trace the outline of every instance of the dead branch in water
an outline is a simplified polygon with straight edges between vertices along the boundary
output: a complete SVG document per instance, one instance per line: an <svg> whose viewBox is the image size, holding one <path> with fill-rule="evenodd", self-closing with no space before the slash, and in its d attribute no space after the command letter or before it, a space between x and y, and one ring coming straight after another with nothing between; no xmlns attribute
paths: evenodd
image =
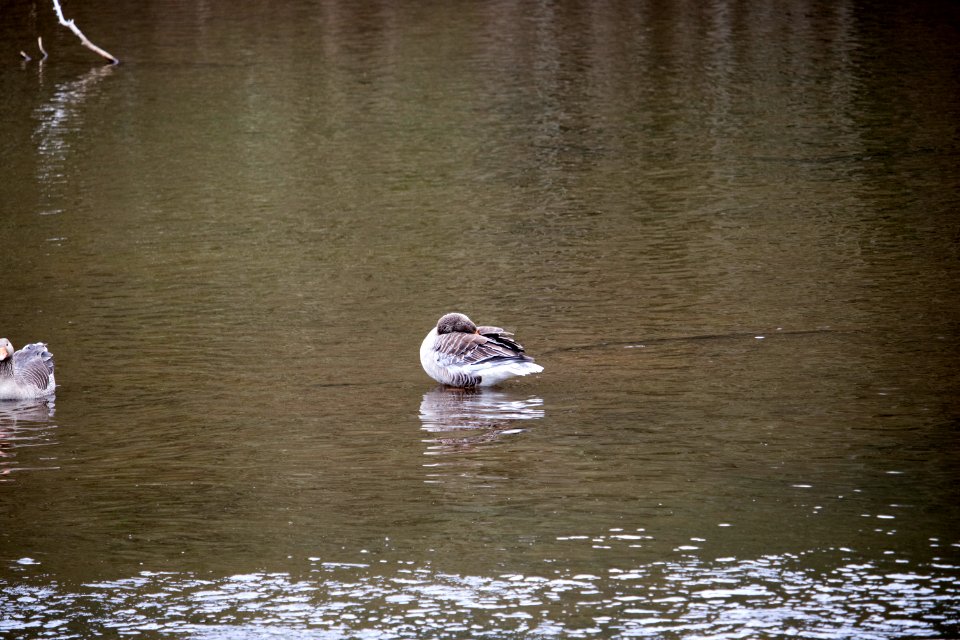
<svg viewBox="0 0 960 640"><path fill-rule="evenodd" d="M80 30L75 24L74 20L67 20L64 16L58 0L53 0L54 7L60 24L70 29L81 40L81 44L86 47L115 64L119 64L119 60L111 54L91 42Z"/></svg>
<svg viewBox="0 0 960 640"><path fill-rule="evenodd" d="M43 47L42 41L42 37L38 37L38 46L39 50L42 55L40 62L44 60L49 56ZM20 54L26 62L32 61L32 57L21 49Z"/></svg>

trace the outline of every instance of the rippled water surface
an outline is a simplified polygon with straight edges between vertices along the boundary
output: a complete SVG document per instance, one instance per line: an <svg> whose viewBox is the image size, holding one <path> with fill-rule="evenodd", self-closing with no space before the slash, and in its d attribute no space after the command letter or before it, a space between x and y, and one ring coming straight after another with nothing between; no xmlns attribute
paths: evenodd
<svg viewBox="0 0 960 640"><path fill-rule="evenodd" d="M122 64L104 65L40 3L0 2L0 199L4 241L0 256L0 332L17 346L43 339L57 358L57 396L43 403L0 403L0 634L11 637L358 638L598 637L703 638L940 638L960 635L960 374L957 367L960 336L960 13L951 3L804 2L777 8L754 2L560 2L67 3L64 12ZM438 388L419 368L418 344L440 315L452 309L513 331L546 371L479 392ZM36 35L51 55L38 60Z"/></svg>

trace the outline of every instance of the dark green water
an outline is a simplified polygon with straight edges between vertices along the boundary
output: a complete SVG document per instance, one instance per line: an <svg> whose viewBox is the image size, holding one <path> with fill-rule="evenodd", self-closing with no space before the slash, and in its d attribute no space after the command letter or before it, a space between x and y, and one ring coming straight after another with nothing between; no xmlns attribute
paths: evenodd
<svg viewBox="0 0 960 640"><path fill-rule="evenodd" d="M0 633L15 637L355 638L660 637L938 638L960 634L960 515L958 418L960 414L960 12L950 3L662 3L88 2L63 5L89 38L122 60L106 67L38 2L0 2L0 334L16 344L45 340L57 359L58 392L51 404L0 404ZM453 310L512 329L546 371L478 394L438 390L419 367L418 344L442 313ZM34 51L40 34L51 57L22 63L18 50Z"/></svg>

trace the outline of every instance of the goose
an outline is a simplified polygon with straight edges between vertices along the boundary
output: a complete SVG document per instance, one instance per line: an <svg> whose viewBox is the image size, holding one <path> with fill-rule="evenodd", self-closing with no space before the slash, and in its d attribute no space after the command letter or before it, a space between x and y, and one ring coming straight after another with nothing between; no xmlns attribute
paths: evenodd
<svg viewBox="0 0 960 640"><path fill-rule="evenodd" d="M54 360L45 343L40 342L29 344L16 351L8 339L0 337L0 400L18 400L42 397L53 393L56 387L54 375Z"/></svg>
<svg viewBox="0 0 960 640"><path fill-rule="evenodd" d="M430 377L444 385L463 388L481 386L492 386L512 377L542 372L543 368L526 355L522 346L513 339L513 334L495 326L478 326L464 314L455 312L443 315L423 340L420 349L420 358L423 369Z"/></svg>

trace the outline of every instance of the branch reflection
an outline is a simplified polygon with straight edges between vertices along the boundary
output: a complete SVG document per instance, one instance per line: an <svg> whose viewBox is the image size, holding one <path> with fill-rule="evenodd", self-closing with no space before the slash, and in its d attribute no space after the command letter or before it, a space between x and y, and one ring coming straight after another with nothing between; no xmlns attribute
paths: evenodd
<svg viewBox="0 0 960 640"><path fill-rule="evenodd" d="M49 100L37 106L33 114L37 124L35 132L37 159L37 182L43 187L46 199L42 213L47 214L61 213L58 199L66 196L65 190L70 180L67 164L68 156L79 139L75 134L84 128L84 107L103 79L111 75L116 67L109 65L102 65L94 68L78 78L57 83Z"/></svg>

